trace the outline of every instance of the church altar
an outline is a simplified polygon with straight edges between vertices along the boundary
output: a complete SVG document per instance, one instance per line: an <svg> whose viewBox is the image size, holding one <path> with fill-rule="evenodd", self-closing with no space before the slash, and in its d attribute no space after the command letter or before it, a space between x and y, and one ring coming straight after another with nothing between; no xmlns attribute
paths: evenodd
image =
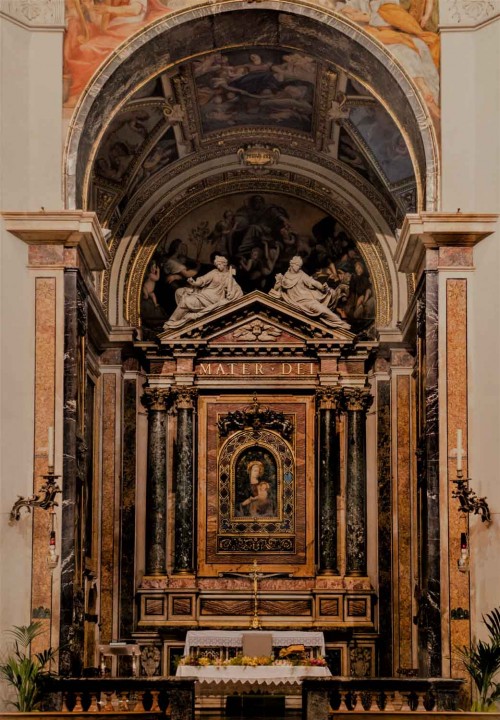
<svg viewBox="0 0 500 720"><path fill-rule="evenodd" d="M300 690L301 683L306 678L315 678L330 677L331 673L327 667L296 666L289 665L267 666L218 666L214 665L203 667L187 665L178 665L176 676L182 678L194 678L212 694L228 694L236 692L265 692L285 694L297 694Z"/></svg>
<svg viewBox="0 0 500 720"><path fill-rule="evenodd" d="M243 648L243 637L252 634L258 637L262 631L208 631L188 631L186 635L184 654L186 656L201 648L221 648L222 653L231 648ZM293 631L272 631L272 646L278 648L287 647L291 645L302 645L311 652L314 657L318 655L325 656L325 644L323 632Z"/></svg>
<svg viewBox="0 0 500 720"><path fill-rule="evenodd" d="M196 694L224 695L234 693L278 693L284 695L298 695L302 681L306 678L318 678L331 676L329 669L323 666L293 665L284 663L277 665L220 665L214 664L202 666L186 664L177 666L176 676L183 678L194 678L200 683ZM298 645L302 645L312 658L325 653L324 637L322 632L276 631L267 633L263 631L188 631L183 654L187 657L209 651L211 656L218 651L221 662L228 659L230 649L242 650L245 638L251 636L255 639L272 634L272 649Z"/></svg>

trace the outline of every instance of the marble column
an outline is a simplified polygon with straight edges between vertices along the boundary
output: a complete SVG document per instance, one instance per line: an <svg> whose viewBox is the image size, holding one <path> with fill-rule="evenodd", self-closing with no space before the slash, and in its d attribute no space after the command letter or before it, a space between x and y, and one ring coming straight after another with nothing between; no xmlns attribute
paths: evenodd
<svg viewBox="0 0 500 720"><path fill-rule="evenodd" d="M421 427L418 449L418 485L419 489L421 537L420 546L422 588L416 592L419 598L418 620L420 665L432 678L442 675L441 579L440 494L440 466L439 443L440 422L439 407L439 325L438 320L439 272L431 266L437 265L438 250L427 250L428 264L417 298L417 335L419 339L419 354L423 377L423 415L420 419Z"/></svg>
<svg viewBox="0 0 500 720"><path fill-rule="evenodd" d="M319 499L318 524L319 549L318 568L320 573L324 575L338 575L337 540L337 496L340 490L340 446L337 428L337 419L342 392L340 388L330 387L320 387L316 391L319 421L319 440L318 444L319 458L319 480L318 495Z"/></svg>
<svg viewBox="0 0 500 720"><path fill-rule="evenodd" d="M146 503L146 576L157 576L166 575L167 503L167 443L166 439L167 407L170 394L170 389L146 388L143 403L148 409L148 449Z"/></svg>
<svg viewBox="0 0 500 720"><path fill-rule="evenodd" d="M177 416L177 431L175 461L175 489L174 572L182 574L192 573L194 562L194 529L195 525L194 510L194 415L197 390L191 387L181 387L176 389L175 401Z"/></svg>
<svg viewBox="0 0 500 720"><path fill-rule="evenodd" d="M345 387L343 391L344 406L347 413L346 489L346 506L347 510L346 525L346 575L351 576L367 576L367 519L366 452L366 413L373 400L367 388Z"/></svg>
<svg viewBox="0 0 500 720"><path fill-rule="evenodd" d="M64 274L64 395L63 418L63 471L62 502L61 553L61 598L60 621L60 642L62 649L60 655L60 675L77 675L81 669L77 651L76 655L73 639L74 633L73 623L74 619L73 610L74 606L76 559L78 549L75 545L77 502L77 426L78 394L78 336L77 313L78 291L78 270L74 268L66 268Z"/></svg>

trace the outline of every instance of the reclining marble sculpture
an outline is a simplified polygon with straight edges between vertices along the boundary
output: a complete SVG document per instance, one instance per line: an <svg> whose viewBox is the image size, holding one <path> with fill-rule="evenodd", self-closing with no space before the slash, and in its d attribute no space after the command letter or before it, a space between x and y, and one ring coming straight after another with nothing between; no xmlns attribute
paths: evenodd
<svg viewBox="0 0 500 720"><path fill-rule="evenodd" d="M349 329L350 325L331 309L338 303L339 298L337 290L319 282L305 273L302 269L303 261L300 256L295 256L290 260L289 268L285 274L276 274L274 287L270 290L269 295L277 298L299 311L311 317L317 317L327 324L331 326Z"/></svg>
<svg viewBox="0 0 500 720"><path fill-rule="evenodd" d="M239 298L243 295L243 291L234 278L234 269L229 267L227 258L217 255L214 259L214 269L199 278L187 278L188 287L179 288L175 294L177 307L164 325L164 329L178 328L190 321L195 320L220 307Z"/></svg>

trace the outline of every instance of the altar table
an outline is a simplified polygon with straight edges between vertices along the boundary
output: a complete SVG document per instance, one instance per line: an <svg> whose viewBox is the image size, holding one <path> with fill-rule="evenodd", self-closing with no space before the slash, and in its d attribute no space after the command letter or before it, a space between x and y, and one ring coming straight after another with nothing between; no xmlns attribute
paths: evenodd
<svg viewBox="0 0 500 720"><path fill-rule="evenodd" d="M253 631L218 631L209 630L205 631L188 631L186 637L184 652L186 656L191 654L194 648L241 648L243 633L247 634ZM325 652L325 647L324 636L322 632L296 631L272 631L272 642L273 646L278 648L287 647L291 645L302 645L314 655L318 654L324 656ZM254 631L257 635L262 631Z"/></svg>
<svg viewBox="0 0 500 720"><path fill-rule="evenodd" d="M328 667L293 666L288 665L268 666L201 666L179 665L175 676L183 678L194 678L201 684L200 691L212 694L250 693L276 693L289 695L301 693L301 681L307 678L331 677Z"/></svg>

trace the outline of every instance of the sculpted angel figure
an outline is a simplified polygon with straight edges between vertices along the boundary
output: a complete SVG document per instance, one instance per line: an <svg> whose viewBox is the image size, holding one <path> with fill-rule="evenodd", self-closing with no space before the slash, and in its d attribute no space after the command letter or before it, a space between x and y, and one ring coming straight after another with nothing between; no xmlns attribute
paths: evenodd
<svg viewBox="0 0 500 720"><path fill-rule="evenodd" d="M177 306L169 319L164 325L164 329L170 329L180 327L188 322L199 318L211 311L241 297L244 293L234 278L234 269L229 267L227 258L217 255L214 259L215 268L204 275L195 279L191 277L187 279L188 287L179 288L175 294Z"/></svg>
<svg viewBox="0 0 500 720"><path fill-rule="evenodd" d="M341 319L331 308L335 306L339 299L335 290L307 275L302 269L303 261L300 256L293 256L290 261L288 270L284 275L280 274L276 275L274 288L268 293L307 315L321 318L327 325L349 329L350 325Z"/></svg>

